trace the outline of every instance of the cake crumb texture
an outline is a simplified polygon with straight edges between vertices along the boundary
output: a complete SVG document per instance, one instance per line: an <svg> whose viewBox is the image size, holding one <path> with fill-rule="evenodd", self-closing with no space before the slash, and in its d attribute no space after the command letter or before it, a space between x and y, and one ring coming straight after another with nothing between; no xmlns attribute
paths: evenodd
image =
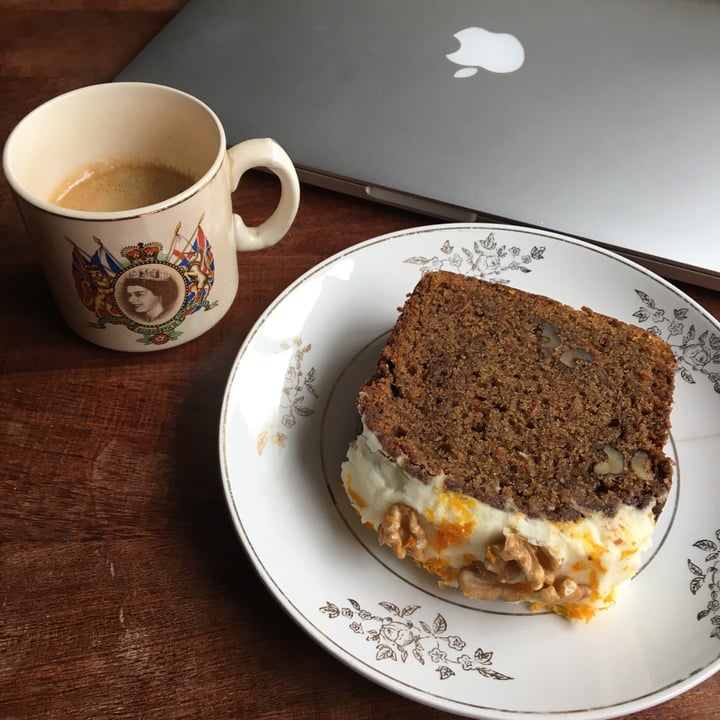
<svg viewBox="0 0 720 720"><path fill-rule="evenodd" d="M499 509L557 521L572 521L594 511L612 516L620 504L652 509L657 517L672 485L672 463L663 450L668 438L676 362L671 347L659 337L643 329L584 308L578 310L549 298L455 273L427 272L409 296L382 352L375 372L358 393L358 408L366 426L376 435L385 455L398 461L403 469L426 484L444 474L446 489L463 493Z"/></svg>

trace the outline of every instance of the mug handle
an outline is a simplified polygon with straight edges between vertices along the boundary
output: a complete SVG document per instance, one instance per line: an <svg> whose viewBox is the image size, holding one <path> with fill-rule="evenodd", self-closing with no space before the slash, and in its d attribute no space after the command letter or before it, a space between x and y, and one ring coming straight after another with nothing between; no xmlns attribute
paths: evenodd
<svg viewBox="0 0 720 720"><path fill-rule="evenodd" d="M287 154L278 143L269 138L259 138L244 141L231 147L227 151L229 162L231 185L231 192L237 188L243 173L252 168L267 168L277 176L281 185L281 195L277 206L271 215L257 227L248 227L237 213L233 214L235 244L238 251L254 251L274 245L284 236L294 220L298 209L300 194L298 177L292 162Z"/></svg>

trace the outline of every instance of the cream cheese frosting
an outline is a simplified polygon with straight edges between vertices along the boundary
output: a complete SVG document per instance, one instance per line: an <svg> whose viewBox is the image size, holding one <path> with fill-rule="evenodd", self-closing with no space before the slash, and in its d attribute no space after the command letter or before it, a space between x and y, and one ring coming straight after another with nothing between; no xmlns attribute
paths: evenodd
<svg viewBox="0 0 720 720"><path fill-rule="evenodd" d="M422 483L403 469L401 457L397 462L385 456L377 438L369 429L365 428L350 446L342 470L343 487L365 526L381 531L391 508L412 509L422 527L426 542L408 552L419 565L439 576L440 585L458 587L468 594L462 575L476 568L485 578L492 577L500 589L514 591L500 599L525 600L537 607L548 607L569 618L589 620L597 610L605 609L614 603L617 588L635 575L641 564L643 553L650 547L655 523L651 505L641 509L621 504L612 517L593 511L574 521L551 521L493 507L474 498L446 489L444 475L437 475L431 484ZM513 578L488 575L497 570L494 554L509 538L530 550L530 554L542 550L540 566L550 557L554 582L584 589L581 598L557 606L549 596L527 582L527 577ZM503 583L519 583L511 588Z"/></svg>

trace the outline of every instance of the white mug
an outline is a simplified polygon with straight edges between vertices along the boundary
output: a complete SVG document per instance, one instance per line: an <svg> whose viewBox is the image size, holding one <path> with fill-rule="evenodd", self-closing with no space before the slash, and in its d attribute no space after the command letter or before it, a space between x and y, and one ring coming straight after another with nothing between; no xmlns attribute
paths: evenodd
<svg viewBox="0 0 720 720"><path fill-rule="evenodd" d="M52 99L29 113L10 134L3 152L3 167L32 240L36 243L47 282L64 319L81 337L106 348L124 351L149 351L176 346L204 334L224 316L236 296L238 285L238 251L257 250L277 243L291 226L299 205L299 183L293 164L283 149L272 139L250 139L227 149L224 129L215 113L198 99L176 89L147 83L108 83L81 88ZM162 199L140 193L140 206L109 210L102 205L105 190L96 188L96 198L79 200L79 207L63 207L73 187L79 187L97 168L167 168L186 179L185 187ZM248 227L232 209L232 194L246 169L265 167L280 178L280 202L269 218L258 227Z"/></svg>

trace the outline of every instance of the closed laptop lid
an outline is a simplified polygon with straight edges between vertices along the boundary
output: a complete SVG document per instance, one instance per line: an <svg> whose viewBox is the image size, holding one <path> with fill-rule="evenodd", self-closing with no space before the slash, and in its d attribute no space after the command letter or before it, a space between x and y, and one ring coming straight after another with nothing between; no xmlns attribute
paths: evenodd
<svg viewBox="0 0 720 720"><path fill-rule="evenodd" d="M201 98L219 114L231 143L253 136L272 136L284 146L307 181L453 219L499 218L568 233L626 252L668 276L720 288L720 139L720 4L698 0L472 0L293 0L192 0L116 79L169 83Z"/></svg>

